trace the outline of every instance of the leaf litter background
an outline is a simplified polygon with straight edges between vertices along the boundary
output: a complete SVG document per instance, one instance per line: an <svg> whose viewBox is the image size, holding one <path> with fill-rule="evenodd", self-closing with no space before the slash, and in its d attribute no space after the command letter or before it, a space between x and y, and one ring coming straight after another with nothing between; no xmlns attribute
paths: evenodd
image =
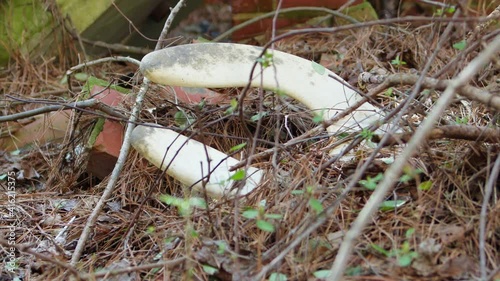
<svg viewBox="0 0 500 281"><path fill-rule="evenodd" d="M189 217L180 216L178 209L160 200L162 193L183 198L183 188L174 180L160 176L160 172L132 150L112 198L99 219L78 266L82 272L94 273L100 270L131 267L184 257L184 261L172 266L133 270L104 280L178 280L189 277L198 280L230 280L255 274L286 247L293 238L327 206L338 204L334 214L327 222L290 252L272 272L284 274L291 280L319 280L325 270L330 268L344 233L362 208L388 165L383 159L396 155L401 147L385 147L354 190L346 198L338 198L350 177L366 158L370 151L358 151L355 160L319 169L328 159L330 140L324 136L320 136L276 152L276 160L268 157L257 161L254 165L270 171L267 181L235 211L233 202L208 200L208 210L194 209ZM402 206L379 211L358 241L346 272L346 280L468 280L479 276L479 220L485 185L499 151L498 142L494 143L446 139L436 139L426 143L405 168L405 173L387 200L401 200ZM1 171L17 171L17 244L30 243L32 251L68 264L84 224L106 183L84 172L85 155L71 163L64 160L67 153L86 138L86 128L96 120L93 116L83 116L75 126L77 130L71 139L15 153L1 152ZM434 23L428 24L371 27L332 34L316 33L291 37L276 43L276 48L319 62L365 92L375 86L358 82L358 75L364 71L383 73L418 73L429 57L446 25ZM257 125L252 119L262 102L266 115L262 118L258 146L261 151L274 146L276 138L282 143L316 126L302 105L255 89L245 102L245 120L225 114L231 99L238 96L242 89L214 89L228 97L215 104L208 104L201 110L197 104L173 104L175 97L171 88L155 85L148 92L140 122L154 122L167 126L179 126L174 114L181 109L196 120L191 130L198 132L197 139L222 151L227 151L246 140L245 126L253 132ZM37 64L18 56L0 78L0 92L28 99L70 100L71 96L61 80L68 68L76 64L74 52L52 59L46 59ZM439 78L453 78L482 48L459 50L452 45L464 38L475 26L463 24L456 26L445 47L440 50L429 74L434 75L449 63L454 62ZM458 97L440 120L440 124L464 123L473 126L498 126L498 113L481 104ZM498 181L489 202L484 250L489 274L498 278L500 225ZM65 269L25 253L17 253L19 269L24 280L67 280ZM410 131L422 121L441 92L429 89L422 92L401 121ZM134 66L111 63L87 68L84 72L117 84L128 73L138 74ZM499 63L498 58L480 72L471 84L498 94ZM376 101L389 110L394 109L410 92L412 87L400 85L379 95ZM243 207L258 209L264 202L266 215L280 214L262 219L272 225L274 232L265 231L245 215ZM193 12L172 34L190 38L188 33L206 16L206 10ZM39 107L34 103L12 103L3 98L4 115ZM479 40L486 41L499 31L492 29L477 35ZM1 123L4 138L12 130L13 122ZM59 240L54 238L68 224L68 235ZM118 107L128 113L133 102L125 102ZM73 79L73 88L78 89L84 82ZM269 38L247 42L262 45ZM406 63L400 66L393 64L398 58ZM2 279L10 280L7 272L3 270ZM74 42L66 41L75 51ZM244 151L234 156L244 157Z"/></svg>

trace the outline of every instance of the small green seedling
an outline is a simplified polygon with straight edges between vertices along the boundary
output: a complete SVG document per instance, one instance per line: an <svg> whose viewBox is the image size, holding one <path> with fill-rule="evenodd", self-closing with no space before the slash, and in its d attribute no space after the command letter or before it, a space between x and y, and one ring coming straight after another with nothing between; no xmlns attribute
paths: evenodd
<svg viewBox="0 0 500 281"><path fill-rule="evenodd" d="M233 98L233 100L232 98L230 102L230 106L227 110L226 108L225 114L228 115L233 114L236 110L238 107L238 102L237 100Z"/></svg>
<svg viewBox="0 0 500 281"><path fill-rule="evenodd" d="M245 146L246 148L247 143L245 142L234 146L230 148L229 152L235 152L240 150L244 148Z"/></svg>
<svg viewBox="0 0 500 281"><path fill-rule="evenodd" d="M381 211L391 211L402 206L407 203L407 200L387 200L383 202L382 202L379 208L380 208Z"/></svg>
<svg viewBox="0 0 500 281"><path fill-rule="evenodd" d="M207 205L204 199L203 198L195 197L191 197L186 199L182 198L175 197L167 194L163 194L165 195L160 195L159 199L168 205L177 207L178 211L181 216L187 216L191 215L193 208L207 209Z"/></svg>
<svg viewBox="0 0 500 281"><path fill-rule="evenodd" d="M275 228L273 224L269 222L269 220L276 219L281 219L283 215L279 214L269 214L265 213L265 206L262 205L257 208L247 208L242 214L242 216L248 219L255 219L256 221L256 226L263 231L271 233L275 231Z"/></svg>
<svg viewBox="0 0 500 281"><path fill-rule="evenodd" d="M456 117L455 119L455 123L458 125L465 125L469 123L469 118L467 117Z"/></svg>
<svg viewBox="0 0 500 281"><path fill-rule="evenodd" d="M371 141L374 135L374 132L366 128L363 128L363 129L360 134L360 136L364 139L368 141Z"/></svg>
<svg viewBox="0 0 500 281"><path fill-rule="evenodd" d="M392 60L391 63L392 64L398 66L402 66L408 64L405 61L401 60L399 55L397 55L396 59Z"/></svg>
<svg viewBox="0 0 500 281"><path fill-rule="evenodd" d="M464 50L467 44L466 40L463 40L453 44L453 48L459 51L460 51Z"/></svg>
<svg viewBox="0 0 500 281"><path fill-rule="evenodd" d="M375 190L378 183L383 179L383 175L381 172L374 177L367 176L366 180L361 180L360 179L359 184L367 189L371 190Z"/></svg>
<svg viewBox="0 0 500 281"><path fill-rule="evenodd" d="M256 122L262 118L263 117L264 117L268 115L268 112L260 112L256 114L251 117L250 119L252 122Z"/></svg>
<svg viewBox="0 0 500 281"><path fill-rule="evenodd" d="M410 266L414 259L418 257L418 252L412 251L410 245L409 240L415 231L415 228L411 228L406 231L405 236L407 240L405 240L399 249L395 249L388 251L376 244L371 244L371 247L378 252L389 258L396 257L398 261L398 266L405 267Z"/></svg>
<svg viewBox="0 0 500 281"><path fill-rule="evenodd" d="M324 66L313 61L311 61L312 68L316 71L314 72L316 72L321 75L324 75L326 71L326 68Z"/></svg>
<svg viewBox="0 0 500 281"><path fill-rule="evenodd" d="M325 279L329 276L330 270L318 270L313 273L314 277L315 277L319 279Z"/></svg>
<svg viewBox="0 0 500 281"><path fill-rule="evenodd" d="M269 281L287 281L287 276L281 273L272 273L269 278Z"/></svg>
<svg viewBox="0 0 500 281"><path fill-rule="evenodd" d="M273 64L273 54L270 52L266 50L265 54L261 57L257 58L257 62L260 63L263 68L267 68Z"/></svg>
<svg viewBox="0 0 500 281"><path fill-rule="evenodd" d="M432 188L433 184L433 182L429 180L430 181L426 181L422 182L418 185L418 189L424 191L430 190Z"/></svg>
<svg viewBox="0 0 500 281"><path fill-rule="evenodd" d="M218 271L218 269L214 267L207 265L202 265L204 272L205 272L209 275L213 275L217 273Z"/></svg>

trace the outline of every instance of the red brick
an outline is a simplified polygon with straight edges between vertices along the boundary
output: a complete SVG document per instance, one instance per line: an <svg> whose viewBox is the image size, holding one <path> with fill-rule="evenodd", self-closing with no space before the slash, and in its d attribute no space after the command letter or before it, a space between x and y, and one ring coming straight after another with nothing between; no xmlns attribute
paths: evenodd
<svg viewBox="0 0 500 281"><path fill-rule="evenodd" d="M232 34L232 39L237 41L243 39L258 35L271 30L272 28L272 24L273 18L267 18L269 19L264 19L243 28ZM308 18L301 19L279 18L276 23L276 28L278 29L298 23L305 22ZM246 20L234 21L235 26L236 25Z"/></svg>
<svg viewBox="0 0 500 281"><path fill-rule="evenodd" d="M281 8L296 7L302 6L317 7L322 7L332 9L337 9L341 7L343 5L349 1L347 0L283 0ZM363 0L357 0L350 6L354 5L359 4L363 2Z"/></svg>
<svg viewBox="0 0 500 281"><path fill-rule="evenodd" d="M233 14L242 13L251 13L268 12L273 11L274 7L273 2L277 0L233 0L231 3L232 10Z"/></svg>

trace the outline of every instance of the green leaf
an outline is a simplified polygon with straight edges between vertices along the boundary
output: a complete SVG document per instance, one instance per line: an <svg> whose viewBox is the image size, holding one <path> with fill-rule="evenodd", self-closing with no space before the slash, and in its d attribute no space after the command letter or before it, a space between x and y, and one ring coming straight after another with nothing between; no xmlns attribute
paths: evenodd
<svg viewBox="0 0 500 281"><path fill-rule="evenodd" d="M208 265L202 265L204 272L205 272L210 275L213 275L218 272L218 269L210 266Z"/></svg>
<svg viewBox="0 0 500 281"><path fill-rule="evenodd" d="M401 176L399 180L402 183L407 183L413 179L414 178L413 176L408 174L405 174Z"/></svg>
<svg viewBox="0 0 500 281"><path fill-rule="evenodd" d="M290 192L292 193L290 194L295 195L300 195L304 194L304 190L294 190Z"/></svg>
<svg viewBox="0 0 500 281"><path fill-rule="evenodd" d="M411 237L415 232L415 228L410 228L406 231L405 236L407 239Z"/></svg>
<svg viewBox="0 0 500 281"><path fill-rule="evenodd" d="M60 84L67 84L68 80L68 76L66 75L65 74L61 80L60 79Z"/></svg>
<svg viewBox="0 0 500 281"><path fill-rule="evenodd" d="M246 143L242 143L237 145L230 148L229 152L232 152L237 151L245 147L246 147L247 143L245 142Z"/></svg>
<svg viewBox="0 0 500 281"><path fill-rule="evenodd" d="M264 217L268 219L282 219L283 216L280 214L265 214Z"/></svg>
<svg viewBox="0 0 500 281"><path fill-rule="evenodd" d="M146 230L147 235L148 234L150 234L154 233L156 228L154 227L156 226L148 226Z"/></svg>
<svg viewBox="0 0 500 281"><path fill-rule="evenodd" d="M398 54L396 58L397 59L392 60L391 63L391 64L399 66L404 65L406 65L406 62L402 61L399 56Z"/></svg>
<svg viewBox="0 0 500 281"><path fill-rule="evenodd" d="M376 175L378 176L373 177L373 178L369 176L368 175L366 180L361 180L360 179L359 184L366 188L370 190L375 190L377 185L383 178L383 174L381 173L380 173Z"/></svg>
<svg viewBox="0 0 500 281"><path fill-rule="evenodd" d="M163 194L159 196L159 199L168 205L175 206L177 207L181 205L182 201L184 201L184 200L167 194Z"/></svg>
<svg viewBox="0 0 500 281"><path fill-rule="evenodd" d="M188 233L189 233L190 237L195 238L199 237L199 233L194 229L190 229Z"/></svg>
<svg viewBox="0 0 500 281"><path fill-rule="evenodd" d="M256 114L251 117L250 120L253 122L255 122L259 120L263 117L267 116L268 114L268 112L260 112Z"/></svg>
<svg viewBox="0 0 500 281"><path fill-rule="evenodd" d="M263 56L256 59L257 62L260 63L263 68L266 68L272 65L273 61L273 54L270 52L266 50L265 54Z"/></svg>
<svg viewBox="0 0 500 281"><path fill-rule="evenodd" d="M387 89L384 94L384 95L388 97L392 97L393 95L393 91L395 90L391 87L392 88Z"/></svg>
<svg viewBox="0 0 500 281"><path fill-rule="evenodd" d="M319 270L313 273L314 277L321 279L325 279L329 276L330 270Z"/></svg>
<svg viewBox="0 0 500 281"><path fill-rule="evenodd" d="M238 102L237 100L233 98L230 102L230 106L225 112L227 115L232 114L235 110L236 112L236 110L238 106Z"/></svg>
<svg viewBox="0 0 500 281"><path fill-rule="evenodd" d="M237 181L242 180L244 179L246 175L245 170L239 170L235 172L230 178L232 180Z"/></svg>
<svg viewBox="0 0 500 281"><path fill-rule="evenodd" d="M405 200L388 200L381 203L380 208L382 211L386 211L393 210L402 206L408 201Z"/></svg>
<svg viewBox="0 0 500 281"><path fill-rule="evenodd" d="M469 118L467 117L456 117L455 122L457 122L455 123L459 125L462 124L467 124L469 122Z"/></svg>
<svg viewBox="0 0 500 281"><path fill-rule="evenodd" d="M255 209L249 209L245 211L242 214L242 216L249 219L253 219L258 217L259 213L259 211Z"/></svg>
<svg viewBox="0 0 500 281"><path fill-rule="evenodd" d="M199 43L209 43L212 41L210 40L209 40L200 36L196 39Z"/></svg>
<svg viewBox="0 0 500 281"><path fill-rule="evenodd" d="M324 209L322 203L318 200L314 198L310 198L312 199L309 199L309 204L314 211L315 209L316 214L322 213Z"/></svg>
<svg viewBox="0 0 500 281"><path fill-rule="evenodd" d="M398 262L399 266L403 267L407 267L407 266L411 265L413 258L409 255L403 255L398 258Z"/></svg>
<svg viewBox="0 0 500 281"><path fill-rule="evenodd" d="M345 132L338 134L337 137L339 140L347 138L349 135L349 133Z"/></svg>
<svg viewBox="0 0 500 281"><path fill-rule="evenodd" d="M425 181L423 182L418 185L418 189L425 191L431 189L433 184L433 182L431 181Z"/></svg>
<svg viewBox="0 0 500 281"><path fill-rule="evenodd" d="M269 281L287 281L287 276L283 274L279 273L272 273L269 278Z"/></svg>
<svg viewBox="0 0 500 281"><path fill-rule="evenodd" d="M374 133L374 132L366 128L363 128L363 129L360 134L361 137L366 140L371 141L372 137L373 139Z"/></svg>
<svg viewBox="0 0 500 281"><path fill-rule="evenodd" d="M325 74L326 70L326 68L320 64L317 63L313 61L311 61L312 67L318 74L323 75Z"/></svg>
<svg viewBox="0 0 500 281"><path fill-rule="evenodd" d="M224 242L216 242L218 246L217 253L217 254L221 255L225 253L227 246L228 245Z"/></svg>
<svg viewBox="0 0 500 281"><path fill-rule="evenodd" d="M371 244L371 247L375 250L381 254L382 254L387 257L390 257L391 253L380 246L376 244Z"/></svg>
<svg viewBox="0 0 500 281"><path fill-rule="evenodd" d="M318 114L315 113L313 118L312 121L316 124L318 124L322 122L323 120L324 112L323 110Z"/></svg>
<svg viewBox="0 0 500 281"><path fill-rule="evenodd" d="M453 48L457 50L462 51L464 49L465 49L467 42L466 44L466 40L463 40L453 44Z"/></svg>
<svg viewBox="0 0 500 281"><path fill-rule="evenodd" d="M363 270L361 266L356 266L354 267L350 267L346 269L345 274L347 276L357 276L362 274L363 272Z"/></svg>
<svg viewBox="0 0 500 281"><path fill-rule="evenodd" d="M274 225L264 220L257 220L256 223L257 227L263 231L268 232L274 232L275 230L275 229Z"/></svg>
<svg viewBox="0 0 500 281"><path fill-rule="evenodd" d="M281 97L285 97L287 96L285 91L280 89L275 89L274 91L277 95Z"/></svg>
<svg viewBox="0 0 500 281"><path fill-rule="evenodd" d="M190 197L189 200L190 206L195 207L201 209L205 209L207 208L207 204L205 200L203 198L197 197Z"/></svg>
<svg viewBox="0 0 500 281"><path fill-rule="evenodd" d="M86 73L77 73L75 74L74 75L75 79L76 79L83 82L87 80L89 77L90 76Z"/></svg>

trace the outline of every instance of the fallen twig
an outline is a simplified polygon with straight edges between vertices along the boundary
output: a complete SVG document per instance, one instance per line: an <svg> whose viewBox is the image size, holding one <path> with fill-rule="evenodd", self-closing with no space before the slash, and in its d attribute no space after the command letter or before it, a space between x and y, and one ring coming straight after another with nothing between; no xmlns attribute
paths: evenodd
<svg viewBox="0 0 500 281"><path fill-rule="evenodd" d="M467 125L445 125L432 129L427 137L428 140L442 139L444 138L464 140L485 142L494 143L500 143L500 128L495 128ZM414 133L403 133L401 134L392 134L384 144L384 146L388 146L402 143L406 143L410 141ZM383 138L378 135L374 135L371 141L378 143Z"/></svg>
<svg viewBox="0 0 500 281"><path fill-rule="evenodd" d="M136 266L117 269L101 271L96 273L90 274L82 274L81 277L85 279L94 280L97 278L104 277L108 278L112 276L133 272L144 270L146 270L163 267L164 268L170 268L175 266L185 261L185 257L172 260L167 260L152 264L147 264Z"/></svg>
<svg viewBox="0 0 500 281"><path fill-rule="evenodd" d="M126 119L126 116L118 112L111 107L103 103L96 99L83 100L85 101L73 102L64 104L50 105L18 113L4 116L0 116L0 122L15 121L21 119L30 117L41 114L65 109L81 109L89 107L94 108L103 112L109 115L121 119L119 120ZM28 100L24 102L29 102Z"/></svg>
<svg viewBox="0 0 500 281"><path fill-rule="evenodd" d="M151 50L147 48L136 47L134 46L130 46L122 44L118 44L116 43L112 44L100 41L92 41L85 38L80 38L83 43L91 45L95 47L99 47L118 52L122 52L145 55L150 52L151 52Z"/></svg>
<svg viewBox="0 0 500 281"><path fill-rule="evenodd" d="M491 172L490 176L486 185L485 190L480 216L479 246L480 258L480 262L481 280L491 280L487 277L486 264L486 256L485 249L487 217L487 211L491 195L493 190L496 185L500 170L500 155L498 155Z"/></svg>
<svg viewBox="0 0 500 281"><path fill-rule="evenodd" d="M398 85L415 85L420 76L412 74L394 74L385 76L381 75L374 75L365 72L360 74L360 79L366 83L381 83L380 85L370 91L370 95L373 94L379 93L390 87ZM471 100L479 102L487 106L489 106L497 110L500 110L500 96L492 94L482 89L468 85L464 85L456 90L458 94ZM429 88L442 91L446 89L453 80L442 80L428 77L424 77L422 81L421 87L425 88Z"/></svg>

